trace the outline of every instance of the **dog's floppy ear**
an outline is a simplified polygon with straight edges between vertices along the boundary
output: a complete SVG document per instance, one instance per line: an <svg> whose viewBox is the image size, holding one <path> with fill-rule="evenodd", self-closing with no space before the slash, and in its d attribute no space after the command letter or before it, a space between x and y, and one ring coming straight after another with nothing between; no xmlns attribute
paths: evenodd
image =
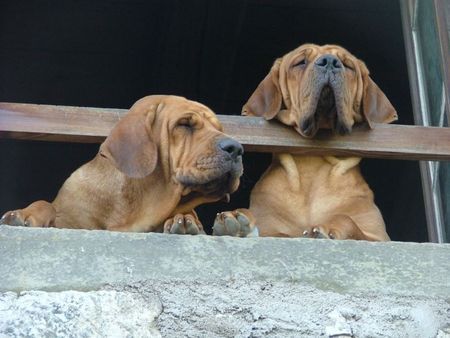
<svg viewBox="0 0 450 338"><path fill-rule="evenodd" d="M133 112L127 115L118 122L100 148L100 155L111 161L116 168L128 176L135 178L142 178L152 173L156 166L158 157L157 146L151 137L150 130L155 114L153 110L146 114Z"/></svg>
<svg viewBox="0 0 450 338"><path fill-rule="evenodd" d="M243 107L242 111L242 115L261 116L268 120L274 118L281 108L282 100L282 95L279 83L279 71L281 59L275 60L275 62L269 73L258 86L247 102Z"/></svg>
<svg viewBox="0 0 450 338"><path fill-rule="evenodd" d="M362 108L364 117L367 121L368 125L372 128L371 122L380 123L390 123L397 120L398 118L397 112L388 99L385 95L373 80L367 75L364 82L364 88L362 102L363 100Z"/></svg>

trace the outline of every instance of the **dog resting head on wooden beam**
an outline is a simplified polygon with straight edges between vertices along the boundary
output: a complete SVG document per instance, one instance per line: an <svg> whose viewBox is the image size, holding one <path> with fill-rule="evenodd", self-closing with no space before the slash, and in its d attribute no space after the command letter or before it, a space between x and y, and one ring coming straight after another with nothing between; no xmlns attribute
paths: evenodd
<svg viewBox="0 0 450 338"><path fill-rule="evenodd" d="M305 44L276 60L269 73L258 86L243 108L242 115L263 116L267 119L276 118L286 125L293 126L303 137L312 138L320 128L331 129L340 134L346 134L350 133L354 124L366 121L370 126L371 122L384 123L389 123L397 120L397 113L385 95L370 77L369 72L365 64L340 46L332 45L319 46L311 44Z"/></svg>
<svg viewBox="0 0 450 338"><path fill-rule="evenodd" d="M314 238L382 240L389 240L381 213L375 204L373 194L359 171L360 158L327 156L323 157L286 154L274 154L272 163L252 190L249 210L245 209L222 213L217 217L214 228L216 234L241 235L250 231L257 225L261 236L307 237ZM268 74L261 82L243 107L243 115L262 116L267 119L277 119L286 125L291 126L303 137L313 138L320 128L331 129L338 134L349 134L356 123L389 123L397 119L397 113L387 98L371 78L365 64L340 46L305 44L277 59Z"/></svg>

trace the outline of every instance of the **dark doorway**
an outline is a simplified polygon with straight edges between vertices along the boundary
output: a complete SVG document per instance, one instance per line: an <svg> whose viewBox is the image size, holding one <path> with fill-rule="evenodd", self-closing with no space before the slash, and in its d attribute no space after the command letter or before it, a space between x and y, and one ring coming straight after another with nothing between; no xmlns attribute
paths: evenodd
<svg viewBox="0 0 450 338"><path fill-rule="evenodd" d="M241 106L270 68L274 59L305 42L340 44L365 61L374 79L390 99L399 112L401 124L413 124L399 5L397 1L385 0L358 1L262 0L120 1L67 1L0 1L0 101L103 107L127 108L137 99L145 95L161 93L182 95L208 105L219 114L240 114ZM96 145L28 142L0 140L1 163L0 168L0 212L23 206L37 199L53 199L64 180L76 168L93 157L97 150ZM418 162L383 160L365 160L362 167L363 173L375 193L377 203L383 213L391 239L409 241L427 241L427 235ZM217 204L199 207L200 216L205 224L210 224L217 211L247 206L250 189L270 162L270 154L245 154L245 172L240 190L233 196L230 205Z"/></svg>

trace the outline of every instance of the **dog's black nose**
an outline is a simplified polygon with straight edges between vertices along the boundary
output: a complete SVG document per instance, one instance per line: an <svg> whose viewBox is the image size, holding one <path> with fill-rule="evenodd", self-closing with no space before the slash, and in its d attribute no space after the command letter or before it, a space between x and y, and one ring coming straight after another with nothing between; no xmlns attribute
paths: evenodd
<svg viewBox="0 0 450 338"><path fill-rule="evenodd" d="M233 139L229 138L223 138L225 139L221 139L218 143L219 148L224 151L230 154L233 159L235 159L243 154L243 148L241 144Z"/></svg>
<svg viewBox="0 0 450 338"><path fill-rule="evenodd" d="M315 62L315 66L321 69L332 70L340 70L344 67L343 66L342 62L336 56L329 54L325 54L317 59Z"/></svg>

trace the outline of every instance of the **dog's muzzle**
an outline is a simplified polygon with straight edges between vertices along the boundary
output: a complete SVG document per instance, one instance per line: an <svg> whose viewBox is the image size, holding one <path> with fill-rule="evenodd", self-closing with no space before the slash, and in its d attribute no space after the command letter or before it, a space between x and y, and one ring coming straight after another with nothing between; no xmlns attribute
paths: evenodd
<svg viewBox="0 0 450 338"><path fill-rule="evenodd" d="M351 130L351 126L347 126L343 118L344 111L343 96L343 88L345 79L344 75L345 67L339 58L330 54L325 54L318 58L314 63L314 82L313 100L310 113L299 122L299 130L303 136L310 138L314 136L318 129L322 126L327 126L335 132L339 134L348 134Z"/></svg>
<svg viewBox="0 0 450 338"><path fill-rule="evenodd" d="M243 148L241 144L233 139L228 137L222 137L216 141L216 151L211 154L207 154L198 158L196 164L196 170L190 171L181 171L177 173L177 180L186 187L190 187L192 191L200 191L206 194L210 194L221 195L232 192L235 188L236 184L243 172L242 158Z"/></svg>

